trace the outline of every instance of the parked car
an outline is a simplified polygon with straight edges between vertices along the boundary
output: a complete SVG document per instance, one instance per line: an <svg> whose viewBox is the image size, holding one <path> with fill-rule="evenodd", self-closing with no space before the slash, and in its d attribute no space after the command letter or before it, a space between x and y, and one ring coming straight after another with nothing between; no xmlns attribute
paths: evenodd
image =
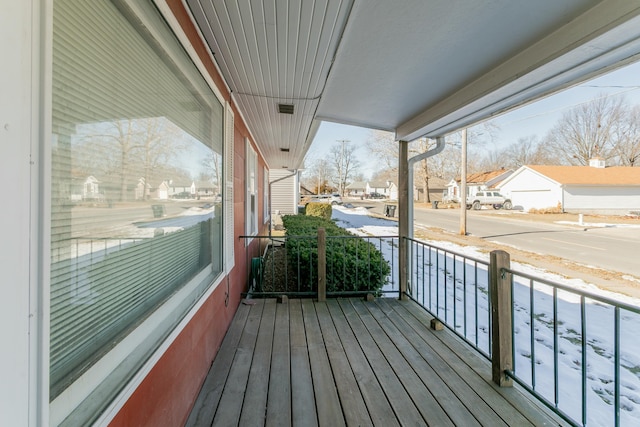
<svg viewBox="0 0 640 427"><path fill-rule="evenodd" d="M477 210L481 209L481 205L491 205L494 209L498 209L502 208L508 210L512 209L512 204L511 200L505 197L497 191L479 191L474 195L468 197L466 205L467 209L472 209Z"/></svg>
<svg viewBox="0 0 640 427"><path fill-rule="evenodd" d="M194 195L189 192L185 191L171 195L173 196L170 197L177 199L187 199L194 198Z"/></svg>
<svg viewBox="0 0 640 427"><path fill-rule="evenodd" d="M381 199L386 197L383 194L375 192L370 192L372 193L369 193L368 197L374 199Z"/></svg>

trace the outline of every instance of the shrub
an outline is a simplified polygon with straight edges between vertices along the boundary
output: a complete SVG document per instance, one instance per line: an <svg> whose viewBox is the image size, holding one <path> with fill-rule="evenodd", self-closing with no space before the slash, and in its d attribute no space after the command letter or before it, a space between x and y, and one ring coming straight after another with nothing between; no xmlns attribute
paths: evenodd
<svg viewBox="0 0 640 427"><path fill-rule="evenodd" d="M327 219L314 216L291 215L283 217L283 223L288 237L287 242L287 253L291 264L298 266L301 291L315 291L317 287L317 228L325 227L327 239L326 259L327 269L327 292L371 292L377 294L383 286L390 271L390 267L380 251L371 243L362 238L356 236Z"/></svg>
<svg viewBox="0 0 640 427"><path fill-rule="evenodd" d="M529 213L536 214L558 214L563 213L562 206L562 205L559 201L556 207L549 207L540 209L532 208L529 211Z"/></svg>
<svg viewBox="0 0 640 427"><path fill-rule="evenodd" d="M332 216L332 207L330 204L324 203L311 202L306 205L305 215L310 216L320 217L325 219L330 220Z"/></svg>

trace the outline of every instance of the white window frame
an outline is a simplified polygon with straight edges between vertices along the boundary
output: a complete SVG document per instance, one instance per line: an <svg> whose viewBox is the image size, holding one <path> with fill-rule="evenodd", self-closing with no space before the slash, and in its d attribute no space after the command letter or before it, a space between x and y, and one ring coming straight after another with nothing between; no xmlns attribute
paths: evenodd
<svg viewBox="0 0 640 427"><path fill-rule="evenodd" d="M255 236L258 232L258 199L257 182L258 178L257 171L257 154L248 138L245 138L246 157L245 162L245 180L246 195L245 202L246 209L245 220L245 232L247 236ZM251 243L251 239L246 239L247 244Z"/></svg>
<svg viewBox="0 0 640 427"><path fill-rule="evenodd" d="M211 265L202 271L177 291L175 295L165 302L154 312L53 401L49 403L48 394L49 360L43 355L38 383L42 384L41 394L43 398L37 416L48 420L47 424L57 425L88 396L97 389L101 382L124 365L133 353L143 351L145 342L151 339L161 343L151 355L147 358L142 367L131 376L122 390L105 409L97 420L95 425L107 425L127 402L181 332L189 323L223 280L225 275L221 274L217 276L197 302L182 316L182 320L165 335L168 330L163 324L171 324L184 305L189 304L194 291L207 280L211 272ZM160 11L190 59L198 69L219 102L225 105L225 100L209 73L208 69L201 60L167 4L164 0L151 0ZM136 0L125 0L137 16L144 20L144 15L139 13L139 6ZM52 146L51 132L44 132L45 151ZM50 246L50 233L45 233L44 247ZM49 82L43 90L50 96L52 89ZM51 223L50 211L43 220L45 224ZM52 44L48 43L46 58L50 58ZM43 292L43 297L48 297L49 284L47 283ZM40 191L46 193L49 183L45 182ZM44 35L50 42L52 35L49 27L49 32ZM43 330L49 331L48 322L44 322ZM228 118L225 114L223 126L227 126ZM48 5L49 17L52 12L52 6ZM231 113L231 127L233 130L233 113ZM231 148L231 158L233 158L233 148ZM231 224L233 224L233 215L231 215ZM43 254L48 260L49 254ZM49 116L52 110L47 109ZM230 144L233 147L233 137ZM233 202L230 210L233 212Z"/></svg>
<svg viewBox="0 0 640 427"><path fill-rule="evenodd" d="M269 221L271 216L270 211L270 189L269 174L269 170L265 167L263 167L263 215L265 225Z"/></svg>
<svg viewBox="0 0 640 427"><path fill-rule="evenodd" d="M235 265L234 210L234 113L231 104L227 102L225 105L224 142L223 152L224 160L224 214L223 218L224 228L224 254L225 271L228 275Z"/></svg>

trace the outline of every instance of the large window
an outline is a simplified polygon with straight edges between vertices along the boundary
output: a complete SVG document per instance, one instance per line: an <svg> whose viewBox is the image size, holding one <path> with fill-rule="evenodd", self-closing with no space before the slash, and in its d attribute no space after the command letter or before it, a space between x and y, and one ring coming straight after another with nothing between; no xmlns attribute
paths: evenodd
<svg viewBox="0 0 640 427"><path fill-rule="evenodd" d="M256 235L258 231L258 174L257 155L250 142L246 138L246 187L247 191L246 198L246 235Z"/></svg>
<svg viewBox="0 0 640 427"><path fill-rule="evenodd" d="M263 189L264 187L263 195L264 199L263 200L263 209L264 223L268 222L270 218L270 193L269 172L266 166L263 170Z"/></svg>
<svg viewBox="0 0 640 427"><path fill-rule="evenodd" d="M223 107L150 2L135 2L115 1L56 0L54 6L53 51L53 135L52 142L50 380L52 401L62 394L153 313L187 284L194 287L152 342L136 347L137 359L128 358L125 364L131 373L148 356L222 270L222 195L224 188L222 165ZM112 384L110 394L123 384Z"/></svg>

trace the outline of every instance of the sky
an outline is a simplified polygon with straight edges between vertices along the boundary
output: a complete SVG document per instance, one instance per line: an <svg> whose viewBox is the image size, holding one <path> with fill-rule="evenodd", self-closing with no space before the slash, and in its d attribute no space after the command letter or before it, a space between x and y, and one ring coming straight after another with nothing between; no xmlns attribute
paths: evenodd
<svg viewBox="0 0 640 427"><path fill-rule="evenodd" d="M623 96L631 104L640 104L640 61L597 78L543 99L491 120L500 127L495 140L489 143L488 149L500 149L517 142L519 138L536 135L541 139L551 127L561 118L563 113L578 105L589 101L601 95L614 96ZM319 129L307 155L307 167L315 160L329 157L329 149L340 140L349 140L358 147L356 152L361 163L361 170L368 179L381 166L367 153L366 142L373 130L358 127L326 122L323 122Z"/></svg>

